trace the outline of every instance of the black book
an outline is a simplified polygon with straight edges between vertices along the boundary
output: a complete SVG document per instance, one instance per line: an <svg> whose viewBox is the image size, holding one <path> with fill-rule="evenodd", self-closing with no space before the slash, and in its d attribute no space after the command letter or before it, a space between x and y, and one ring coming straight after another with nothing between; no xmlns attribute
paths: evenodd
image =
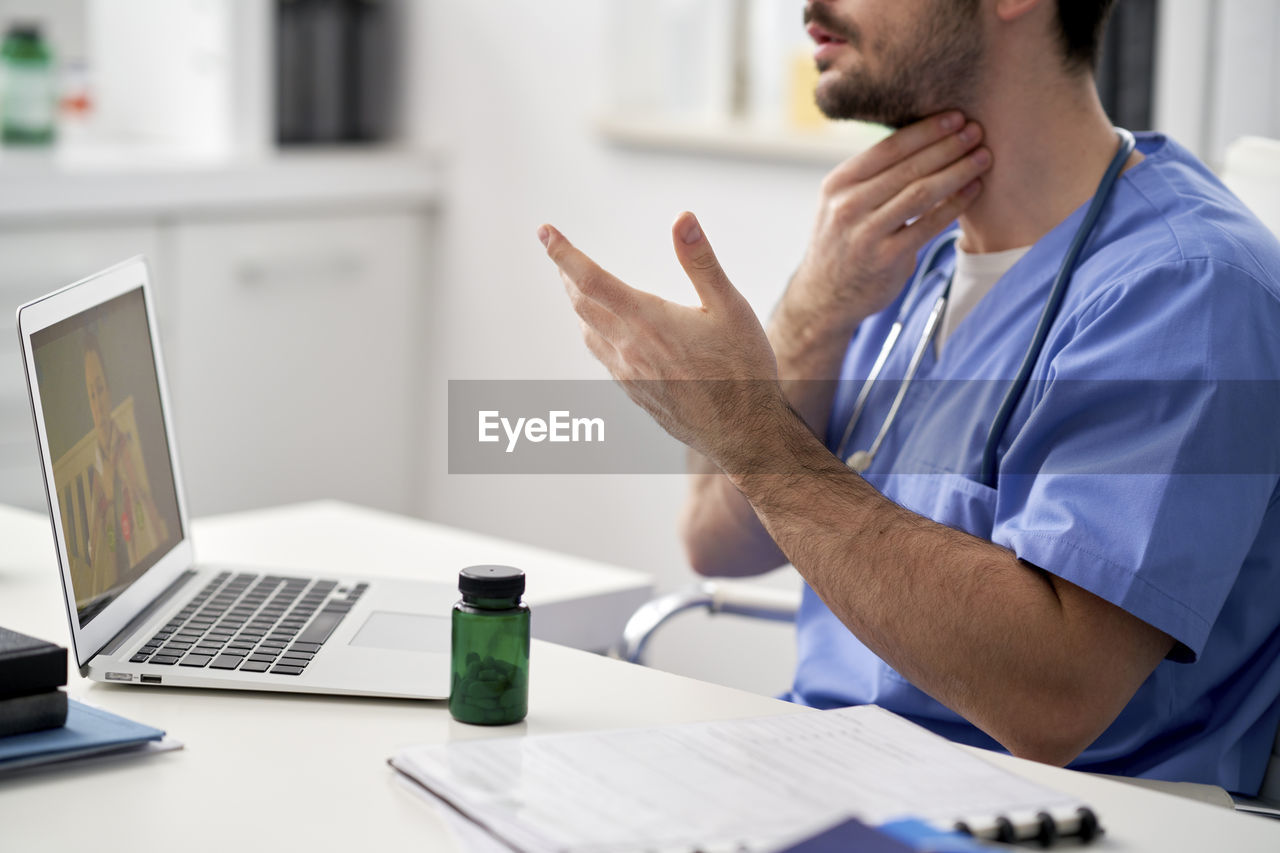
<svg viewBox="0 0 1280 853"><path fill-rule="evenodd" d="M66 723L68 708L68 698L65 692L56 690L25 696L21 696L0 700L0 737L61 727Z"/></svg>
<svg viewBox="0 0 1280 853"><path fill-rule="evenodd" d="M16 697L49 692L66 684L67 676L67 650L60 646L0 627L0 700Z"/></svg>

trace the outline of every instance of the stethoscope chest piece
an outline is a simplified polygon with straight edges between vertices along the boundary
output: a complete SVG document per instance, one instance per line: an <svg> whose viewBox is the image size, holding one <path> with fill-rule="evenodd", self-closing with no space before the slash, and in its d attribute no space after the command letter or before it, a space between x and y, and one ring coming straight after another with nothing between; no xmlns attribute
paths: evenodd
<svg viewBox="0 0 1280 853"><path fill-rule="evenodd" d="M846 464L855 472L862 475L870 466L873 460L873 456L871 452L866 450L858 450L847 457Z"/></svg>

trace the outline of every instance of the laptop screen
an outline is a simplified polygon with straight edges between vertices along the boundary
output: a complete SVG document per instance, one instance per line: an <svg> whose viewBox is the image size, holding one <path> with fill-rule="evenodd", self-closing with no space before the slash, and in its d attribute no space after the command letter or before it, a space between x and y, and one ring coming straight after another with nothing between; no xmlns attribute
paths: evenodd
<svg viewBox="0 0 1280 853"><path fill-rule="evenodd" d="M55 512L60 513L79 624L85 626L183 539L178 504L143 292L140 287L34 333L30 340L53 473Z"/></svg>

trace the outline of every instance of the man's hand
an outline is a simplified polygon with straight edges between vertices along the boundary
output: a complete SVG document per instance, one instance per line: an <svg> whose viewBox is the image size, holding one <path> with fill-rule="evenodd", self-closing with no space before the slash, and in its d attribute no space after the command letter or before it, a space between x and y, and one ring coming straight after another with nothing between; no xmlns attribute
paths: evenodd
<svg viewBox="0 0 1280 853"><path fill-rule="evenodd" d="M887 307L906 285L920 249L980 197L982 174L990 167L990 150L977 147L982 135L980 127L953 111L928 118L901 130L834 169L824 181L816 225L807 252L770 320L768 335L775 352L785 397L817 436L824 435L835 390L833 386L850 339L863 320Z"/></svg>
<svg viewBox="0 0 1280 853"><path fill-rule="evenodd" d="M681 306L633 288L606 272L551 226L541 226L537 234L560 271L566 291L581 320L583 336L590 351L609 369L631 398L654 417L673 436L722 466L736 453L741 452L755 422L787 407L778 384L774 355L760 323L744 297L729 282L695 217L686 211L672 225L675 250L701 301L698 307Z"/></svg>
<svg viewBox="0 0 1280 853"><path fill-rule="evenodd" d="M886 308L901 290L912 271L918 251L974 202L981 190L980 178L991 165L991 151L978 145L983 135L979 126L953 111L927 118L897 132L837 167L823 181L818 215L810 245L780 309L797 309L802 316L833 322L845 340L861 320Z"/></svg>

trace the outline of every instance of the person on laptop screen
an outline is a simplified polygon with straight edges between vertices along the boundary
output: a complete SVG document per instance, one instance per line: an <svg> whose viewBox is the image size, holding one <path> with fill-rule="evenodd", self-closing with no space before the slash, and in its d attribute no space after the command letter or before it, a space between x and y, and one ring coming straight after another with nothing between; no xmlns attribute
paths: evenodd
<svg viewBox="0 0 1280 853"><path fill-rule="evenodd" d="M40 384L56 508L59 512L68 570L81 626L90 621L170 550L182 533L160 406L156 371L152 362L142 293L129 292L37 332L32 340L34 361Z"/></svg>
<svg viewBox="0 0 1280 853"><path fill-rule="evenodd" d="M93 424L94 461L89 483L87 551L73 566L77 596L91 599L131 579L132 571L167 538L166 527L153 498L149 481L142 465L135 425L124 422L133 420L132 397L126 399L118 410L114 410L102 351L96 335L87 328L83 335L84 378Z"/></svg>

